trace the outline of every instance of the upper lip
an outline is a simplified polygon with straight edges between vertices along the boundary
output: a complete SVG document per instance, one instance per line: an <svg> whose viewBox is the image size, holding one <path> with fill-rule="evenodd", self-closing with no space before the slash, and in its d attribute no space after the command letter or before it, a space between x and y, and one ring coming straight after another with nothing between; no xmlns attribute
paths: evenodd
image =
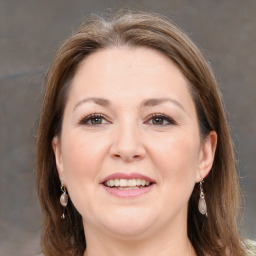
<svg viewBox="0 0 256 256"><path fill-rule="evenodd" d="M151 183L155 183L155 181L149 177L141 174L139 173L134 173L136 172L131 173L127 173L117 172L118 173L114 173L104 178L100 183L104 183L109 180L120 179L142 179L147 181Z"/></svg>

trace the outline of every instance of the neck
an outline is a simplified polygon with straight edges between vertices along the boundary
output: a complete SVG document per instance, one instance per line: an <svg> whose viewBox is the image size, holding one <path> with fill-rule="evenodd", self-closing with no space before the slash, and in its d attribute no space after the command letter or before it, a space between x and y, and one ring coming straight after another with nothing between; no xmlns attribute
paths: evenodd
<svg viewBox="0 0 256 256"><path fill-rule="evenodd" d="M187 227L180 227L178 232L171 232L167 229L152 235L128 238L116 237L111 236L108 234L104 234L104 232L92 232L85 227L86 233L86 241L87 247L84 256L127 256L133 255L134 256L139 256L143 255L152 256L175 256L179 255L188 256L196 256L196 253L190 241L187 236Z"/></svg>

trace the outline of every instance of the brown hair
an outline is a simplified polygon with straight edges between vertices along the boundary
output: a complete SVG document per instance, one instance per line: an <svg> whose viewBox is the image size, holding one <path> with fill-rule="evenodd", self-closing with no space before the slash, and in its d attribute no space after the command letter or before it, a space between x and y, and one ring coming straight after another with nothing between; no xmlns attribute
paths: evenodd
<svg viewBox="0 0 256 256"><path fill-rule="evenodd" d="M90 54L100 49L116 46L126 45L131 47L142 46L156 49L170 58L178 67L190 83L191 91L195 104L202 139L212 131L216 131L218 138L218 143L213 166L211 172L206 178L204 184L204 189L208 206L208 219L199 213L197 207L199 196L199 190L197 185L195 186L189 202L188 217L188 235L198 255L235 255L240 256L244 255L244 250L238 234L236 219L239 206L239 186L236 173L233 146L218 87L211 69L199 50L185 34L166 18L156 14L128 11L122 11L110 18L105 19L95 16L86 19L78 31L63 44L57 54L48 72L39 128L37 146L37 188L43 216L42 249L45 256L82 255L86 247L82 219L70 200L68 207L65 221L61 220L62 207L59 202L61 192L52 145L53 137L60 134L65 103L69 87L69 82L72 78L80 62Z"/></svg>

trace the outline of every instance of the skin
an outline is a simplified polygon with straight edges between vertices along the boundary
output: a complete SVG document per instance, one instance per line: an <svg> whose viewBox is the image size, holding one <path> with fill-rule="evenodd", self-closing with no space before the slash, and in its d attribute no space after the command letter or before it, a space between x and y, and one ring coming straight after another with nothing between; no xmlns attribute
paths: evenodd
<svg viewBox="0 0 256 256"><path fill-rule="evenodd" d="M200 138L199 130L195 107L188 88L188 83L186 79L173 62L161 53L151 49L143 48L114 47L93 53L80 63L79 67L71 83L71 87L65 109L61 136L53 139L53 145L59 177L67 188L68 193L73 203L82 216L87 244L85 255L136 255L196 255L194 250L187 236L187 213L188 201L195 185L209 173L213 162L217 139L216 133L212 131L206 139ZM147 176L154 180L155 184L151 191L137 197L119 198L108 193L99 183L107 176L116 172L123 172L127 173L136 172ZM153 104L142 105L147 99L158 99L167 98L171 100ZM99 101L85 100L92 97L102 98L109 101L109 105L101 105ZM84 117L95 113L102 114L103 118L89 120ZM151 115L162 113L170 119L156 118Z"/></svg>

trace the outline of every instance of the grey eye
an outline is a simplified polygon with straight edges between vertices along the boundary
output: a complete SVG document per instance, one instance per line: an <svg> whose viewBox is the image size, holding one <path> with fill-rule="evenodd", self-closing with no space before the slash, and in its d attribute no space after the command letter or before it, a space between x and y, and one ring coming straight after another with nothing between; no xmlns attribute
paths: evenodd
<svg viewBox="0 0 256 256"><path fill-rule="evenodd" d="M86 125L99 125L103 124L108 123L108 122L103 115L99 114L93 114L88 116L87 116L81 119L81 122L80 120L79 124Z"/></svg>
<svg viewBox="0 0 256 256"><path fill-rule="evenodd" d="M153 125L163 126L168 125L175 124L175 121L169 117L165 115L161 114L154 114L148 119L148 123L149 123Z"/></svg>

